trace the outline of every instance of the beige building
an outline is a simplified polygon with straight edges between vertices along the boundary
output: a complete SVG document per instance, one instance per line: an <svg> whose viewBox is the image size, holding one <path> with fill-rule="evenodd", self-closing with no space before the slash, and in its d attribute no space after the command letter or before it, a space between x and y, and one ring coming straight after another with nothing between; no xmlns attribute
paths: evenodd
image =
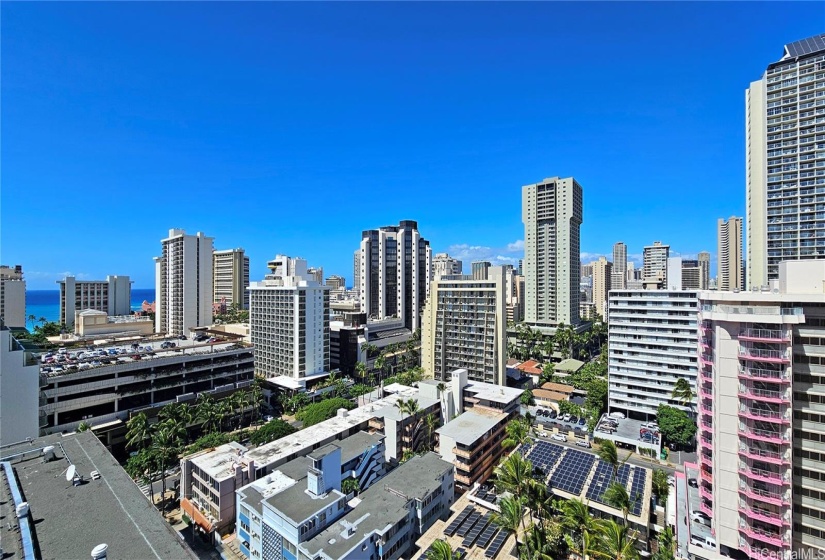
<svg viewBox="0 0 825 560"><path fill-rule="evenodd" d="M71 328L74 324L76 313L90 309L100 311L110 316L123 316L131 314L131 281L129 276L107 276L105 281L78 281L74 276L68 276L57 282L60 286L60 295L59 322Z"/></svg>
<svg viewBox="0 0 825 560"><path fill-rule="evenodd" d="M507 326L505 284L505 273L502 266L490 267L486 278L474 278L470 275L449 277L431 282L430 295L422 316L422 368L436 379L446 380L452 371L462 368L468 370L470 380L506 385L506 330Z"/></svg>
<svg viewBox="0 0 825 560"><path fill-rule="evenodd" d="M744 283L742 261L742 218L732 217L727 220L718 219L718 268L717 289L721 291L731 291L735 289L744 289Z"/></svg>
<svg viewBox="0 0 825 560"><path fill-rule="evenodd" d="M242 248L213 251L213 304L225 304L227 308L236 303L240 309L249 309L249 294L247 290L249 283L249 259Z"/></svg>
<svg viewBox="0 0 825 560"><path fill-rule="evenodd" d="M625 243L621 242L616 242L613 247L613 254L611 284L611 289L625 289L627 285L627 269L628 264L627 257L627 247Z"/></svg>
<svg viewBox="0 0 825 560"><path fill-rule="evenodd" d="M462 261L452 258L448 253L438 253L433 257L432 264L432 271L431 280L437 280L445 276L459 275L462 274Z"/></svg>
<svg viewBox="0 0 825 560"><path fill-rule="evenodd" d="M669 245L664 245L659 241L655 241L653 245L644 247L643 258L643 268L642 281L647 285L652 286L658 283L660 290L668 287L667 266L669 255Z"/></svg>
<svg viewBox="0 0 825 560"><path fill-rule="evenodd" d="M706 290L710 289L710 253L705 251L698 253L698 262L700 271L699 290Z"/></svg>
<svg viewBox="0 0 825 560"><path fill-rule="evenodd" d="M11 267L0 264L0 317L4 322L6 326L23 328L26 327L26 283L23 277L22 265L18 265Z"/></svg>
<svg viewBox="0 0 825 560"><path fill-rule="evenodd" d="M613 269L612 264L605 257L601 257L592 263L593 271L593 302L595 310L601 317L605 317L605 314L607 306L608 294L612 287L612 277Z"/></svg>
<svg viewBox="0 0 825 560"><path fill-rule="evenodd" d="M154 323L151 317L146 316L132 315L110 316L104 311L87 309L83 311L76 311L73 320L75 334L81 338L91 338L114 335L123 336L151 336L154 331Z"/></svg>
<svg viewBox="0 0 825 560"><path fill-rule="evenodd" d="M825 194L822 190L825 179L820 173L825 161L825 153L822 149L821 99L825 92L825 81L822 74L825 57L825 34L785 44L781 59L770 64L760 79L751 83L746 93L747 262L747 288L767 286L769 280L778 278L780 261L801 259L825 259L825 219L822 214Z"/></svg>
<svg viewBox="0 0 825 560"><path fill-rule="evenodd" d="M699 491L700 503L694 505L710 516L717 547L743 550L752 558L789 558L796 550L811 553L812 559L825 552L825 536L823 532L825 454L822 447L825 435L825 304L825 262L788 261L779 264L779 278L760 291L725 292L711 291L700 292L699 335L698 432Z"/></svg>
<svg viewBox="0 0 825 560"><path fill-rule="evenodd" d="M581 266L580 261L580 229L583 219L582 209L583 197L582 187L571 177L565 178L553 177L522 188L522 219L525 229L525 248L524 271L526 289L525 306L525 320L528 324L553 330L558 324L575 325L580 324L579 311Z"/></svg>

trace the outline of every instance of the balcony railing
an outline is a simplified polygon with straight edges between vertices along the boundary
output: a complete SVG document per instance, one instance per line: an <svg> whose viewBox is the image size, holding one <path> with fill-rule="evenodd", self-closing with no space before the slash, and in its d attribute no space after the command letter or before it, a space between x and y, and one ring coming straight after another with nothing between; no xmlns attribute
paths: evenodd
<svg viewBox="0 0 825 560"><path fill-rule="evenodd" d="M700 496L712 502L713 500L713 496L711 492L703 485L701 485L699 489Z"/></svg>
<svg viewBox="0 0 825 560"><path fill-rule="evenodd" d="M755 520L774 525L780 525L789 524L789 519L774 511L751 504L750 504L745 500L740 500L739 511L748 517Z"/></svg>
<svg viewBox="0 0 825 560"><path fill-rule="evenodd" d="M777 505L786 505L790 504L790 492L782 493L754 488L752 484L747 484L740 480L739 489L740 493L741 493L752 499L754 499Z"/></svg>
<svg viewBox="0 0 825 560"><path fill-rule="evenodd" d="M739 352L739 357L748 360L756 360L780 363L789 363L790 361L789 355L785 352L777 350L740 347Z"/></svg>
<svg viewBox="0 0 825 560"><path fill-rule="evenodd" d="M699 360L702 365L707 365L712 366L713 364L713 359L712 355L706 354L700 354L699 356Z"/></svg>
<svg viewBox="0 0 825 560"><path fill-rule="evenodd" d="M790 392L758 388L753 387L747 384L740 383L739 390L739 394L747 396L755 400L759 400L769 402L785 403L790 404Z"/></svg>
<svg viewBox="0 0 825 560"><path fill-rule="evenodd" d="M762 381L781 383L790 381L790 375L788 369L778 370L746 367L744 366L740 366L739 371L739 377L758 379Z"/></svg>
<svg viewBox="0 0 825 560"><path fill-rule="evenodd" d="M790 477L788 473L775 472L751 466L746 463L740 461L739 472L743 474L748 478L760 480L777 484L784 484L790 482Z"/></svg>
<svg viewBox="0 0 825 560"><path fill-rule="evenodd" d="M744 340L765 341L789 342L791 339L790 331L779 329L767 329L747 328L740 331L739 338Z"/></svg>
<svg viewBox="0 0 825 560"><path fill-rule="evenodd" d="M751 538L777 546L782 546L790 544L790 540L788 539L787 535L782 533L751 526L741 518L740 521L740 531L744 533Z"/></svg>
<svg viewBox="0 0 825 560"><path fill-rule="evenodd" d="M751 419L762 420L773 423L790 423L790 408L785 411L777 411L747 406L745 403L740 406L740 415Z"/></svg>
<svg viewBox="0 0 825 560"><path fill-rule="evenodd" d="M753 458L754 458L777 464L789 463L790 462L787 451L783 454L776 451L766 450L740 443L740 454Z"/></svg>

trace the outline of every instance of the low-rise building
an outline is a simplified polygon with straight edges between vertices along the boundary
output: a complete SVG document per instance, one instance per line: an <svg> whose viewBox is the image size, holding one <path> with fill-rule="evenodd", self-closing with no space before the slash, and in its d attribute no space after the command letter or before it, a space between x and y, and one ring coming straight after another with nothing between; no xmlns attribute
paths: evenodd
<svg viewBox="0 0 825 560"><path fill-rule="evenodd" d="M546 382L537 389L533 389L532 393L537 405L551 408L557 412L559 411L559 403L563 401L569 401L571 398L575 389L573 386L558 383Z"/></svg>
<svg viewBox="0 0 825 560"><path fill-rule="evenodd" d="M511 415L501 412L495 412L480 408L468 410L437 430L439 438L439 452L443 460L453 463L455 470L456 492L463 492L472 488L474 484L484 482L491 474L503 453L501 442L506 436L505 427Z"/></svg>
<svg viewBox="0 0 825 560"><path fill-rule="evenodd" d="M362 494L343 517L331 524L323 531L299 546L299 557L311 560L333 560L379 558L383 560L395 560L408 556L408 552L418 538L426 532L435 522L448 516L453 499L453 466L434 453L429 453L422 456L415 456Z"/></svg>
<svg viewBox="0 0 825 560"><path fill-rule="evenodd" d="M76 311L74 315L74 330L76 338L86 339L116 336L120 337L133 336L145 337L153 335L154 329L154 321L150 316L132 315L111 316L105 311L87 309L80 311Z"/></svg>

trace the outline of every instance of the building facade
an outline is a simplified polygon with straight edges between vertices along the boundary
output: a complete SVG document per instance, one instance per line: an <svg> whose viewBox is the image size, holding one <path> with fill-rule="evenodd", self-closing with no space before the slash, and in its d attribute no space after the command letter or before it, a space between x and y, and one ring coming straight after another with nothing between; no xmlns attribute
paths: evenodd
<svg viewBox="0 0 825 560"><path fill-rule="evenodd" d="M731 217L727 220L718 219L718 240L717 289L723 291L742 290L745 286L742 262L742 218Z"/></svg>
<svg viewBox="0 0 825 560"><path fill-rule="evenodd" d="M708 290L710 287L710 253L705 251L698 253L697 258L700 271L700 279L699 290Z"/></svg>
<svg viewBox="0 0 825 560"><path fill-rule="evenodd" d="M155 308L156 312L155 329L157 333L164 333L172 335L189 335L191 330L196 327L212 325L213 281L213 239L199 232L195 235L188 235L182 229L171 229L167 238L161 240L162 252L161 257L155 257Z"/></svg>
<svg viewBox="0 0 825 560"><path fill-rule="evenodd" d="M627 285L627 263L627 247L625 243L621 242L616 242L613 247L613 258L612 265L613 267L611 281L611 289L626 289Z"/></svg>
<svg viewBox="0 0 825 560"><path fill-rule="evenodd" d="M525 248L524 271L526 292L525 301L525 321L530 324L553 328L559 324L579 325L580 241L580 228L583 219L582 206L583 195L581 186L571 177L563 179L555 177L522 188L522 218L525 228Z"/></svg>
<svg viewBox="0 0 825 560"><path fill-rule="evenodd" d="M420 235L415 221L403 219L398 226L388 226L373 230L364 231L358 256L359 272L358 276L361 310L366 313L369 319L401 318L406 328L413 332L420 327L420 315L428 296L432 254L429 242Z"/></svg>
<svg viewBox="0 0 825 560"><path fill-rule="evenodd" d="M507 328L505 282L505 273L503 267L490 267L488 278L478 279L468 275L447 277L432 282L429 299L423 313L422 344L422 366L427 374L432 374L435 379L445 380L453 370L464 368L468 370L470 379L505 385L506 381L506 350Z"/></svg>
<svg viewBox="0 0 825 560"><path fill-rule="evenodd" d="M825 76L823 72L825 60L825 34L785 44L782 59L768 65L762 78L751 83L746 92L747 244L747 288L767 286L769 280L778 278L779 262L787 260L825 258L825 221L820 210L825 198L822 188L825 183L825 154L822 150L821 133L817 126L822 109L819 99L825 92Z"/></svg>
<svg viewBox="0 0 825 560"><path fill-rule="evenodd" d="M643 264L642 281L646 283L659 283L661 288L668 288L667 269L667 264L669 256L669 245L664 245L659 241L655 241L652 246L645 246L643 252Z"/></svg>
<svg viewBox="0 0 825 560"><path fill-rule="evenodd" d="M489 261L476 261L471 263L471 274L474 279L486 279L488 275L488 271L492 265Z"/></svg>
<svg viewBox="0 0 825 560"><path fill-rule="evenodd" d="M695 391L697 379L697 292L662 290L611 291L609 302L608 369L608 405L610 410L623 411L628 417L645 420L654 418L661 403L688 411L692 410L692 405L684 406L671 396L678 379L686 379Z"/></svg>
<svg viewBox="0 0 825 560"><path fill-rule="evenodd" d="M75 324L75 313L91 309L104 312L109 316L122 316L131 314L131 282L129 276L107 276L106 280L100 281L78 281L74 276L68 276L57 282L60 287L59 322L70 327Z"/></svg>
<svg viewBox="0 0 825 560"><path fill-rule="evenodd" d="M600 257L598 260L592 263L593 268L592 285L592 300L595 310L600 315L604 318L608 299L608 294L612 288L613 270L613 265L604 257Z"/></svg>
<svg viewBox="0 0 825 560"><path fill-rule="evenodd" d="M266 377L284 376L300 381L327 375L330 370L330 315L329 286L322 285L307 276L306 260L278 255L270 264L270 273L263 281L250 284L250 331L252 343L255 347L255 370Z"/></svg>
<svg viewBox="0 0 825 560"><path fill-rule="evenodd" d="M462 261L452 258L446 253L438 253L433 257L432 266L432 280L437 280L444 276L452 276L462 274Z"/></svg>
<svg viewBox="0 0 825 560"><path fill-rule="evenodd" d="M22 328L26 328L26 283L23 276L22 265L16 265L12 267L4 265L0 265L0 317L4 322L6 326Z"/></svg>
<svg viewBox="0 0 825 560"><path fill-rule="evenodd" d="M345 280L343 276L333 275L326 278L325 284L329 286L333 290L346 290Z"/></svg>
<svg viewBox="0 0 825 560"><path fill-rule="evenodd" d="M242 248L213 251L213 303L229 307L236 304L240 309L249 309L249 295L247 289L249 282L249 259Z"/></svg>
<svg viewBox="0 0 825 560"><path fill-rule="evenodd" d="M824 553L822 478L825 468L822 446L825 429L825 321L825 262L792 261L779 264L779 277L768 290L745 292L701 292L700 302L699 452L701 509L709 516L718 547L742 550L751 558L790 558L792 551Z"/></svg>
<svg viewBox="0 0 825 560"><path fill-rule="evenodd" d="M0 394L0 408L3 412L3 421L0 425L0 439L4 446L30 438L38 438L40 426L45 423L45 417L39 414L40 388L39 364L33 357L31 352L24 349L12 335L8 328L0 320Z"/></svg>

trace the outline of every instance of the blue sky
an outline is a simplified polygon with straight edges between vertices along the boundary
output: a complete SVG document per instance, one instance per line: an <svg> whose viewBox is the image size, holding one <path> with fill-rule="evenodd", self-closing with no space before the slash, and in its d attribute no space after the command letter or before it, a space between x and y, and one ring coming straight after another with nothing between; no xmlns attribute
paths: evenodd
<svg viewBox="0 0 825 560"><path fill-rule="evenodd" d="M216 248L244 247L250 255L253 280L263 277L266 261L277 253L299 256L352 282L352 255L364 230L413 218L436 252L448 251L468 261L478 258L518 259L523 235L520 186L552 176L574 176L583 185L585 204L580 246L586 258L611 251L614 241L625 240L632 256L657 239L686 255L716 248L716 218L744 214L744 89L781 55L784 43L823 32L825 9L821 3L334 3L2 3L2 21L2 189L0 258L4 264L23 264L30 289L55 289L54 281L69 272L89 278L128 273L137 288L153 286L153 257L172 226L214 235Z"/></svg>

